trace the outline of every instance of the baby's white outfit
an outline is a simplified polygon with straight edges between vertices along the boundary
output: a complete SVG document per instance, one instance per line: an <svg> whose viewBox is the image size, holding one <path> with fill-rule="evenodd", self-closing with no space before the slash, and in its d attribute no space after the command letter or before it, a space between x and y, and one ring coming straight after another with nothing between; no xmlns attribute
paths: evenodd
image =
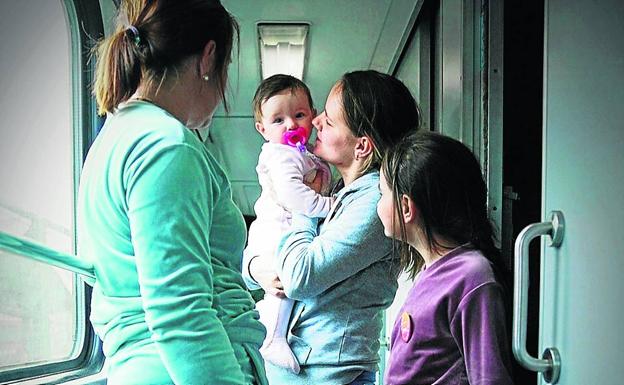
<svg viewBox="0 0 624 385"><path fill-rule="evenodd" d="M334 198L323 196L304 184L304 180L309 182L314 180L317 172L322 172L323 181L322 189L325 193L329 191L331 180L331 174L328 165L306 150L302 152L296 148L287 145L267 142L262 147L256 169L262 192L254 206L256 218L250 226L247 246L244 251L244 260L249 261L253 256L264 255L275 256L276 250L283 234L291 225L292 212L301 213L311 217L326 217ZM294 300L286 298L281 299L271 295L265 295L264 299L258 302L257 307L260 314L260 320L267 329L267 336L260 350L265 360L279 366L289 368L297 374L300 370L299 365L286 341L288 324Z"/></svg>

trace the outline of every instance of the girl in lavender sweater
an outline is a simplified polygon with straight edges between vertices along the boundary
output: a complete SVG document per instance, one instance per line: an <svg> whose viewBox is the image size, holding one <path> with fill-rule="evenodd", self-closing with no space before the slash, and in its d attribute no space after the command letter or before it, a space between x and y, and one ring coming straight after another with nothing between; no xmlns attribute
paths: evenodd
<svg viewBox="0 0 624 385"><path fill-rule="evenodd" d="M408 384L453 384L504 385L513 383L510 373L510 359L505 318L505 293L502 277L502 262L493 242L492 227L487 216L486 199L487 191L478 162L470 150L458 141L432 132L421 131L412 134L389 151L384 160L380 180L381 199L376 209L384 227L385 235L400 241L401 266L415 281L394 325L388 367L384 383L389 385Z"/></svg>

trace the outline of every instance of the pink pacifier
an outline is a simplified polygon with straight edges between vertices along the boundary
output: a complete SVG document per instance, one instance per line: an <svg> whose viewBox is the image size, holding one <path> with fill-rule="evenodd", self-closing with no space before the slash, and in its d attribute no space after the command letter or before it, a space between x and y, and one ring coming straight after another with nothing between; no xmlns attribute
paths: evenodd
<svg viewBox="0 0 624 385"><path fill-rule="evenodd" d="M305 128L301 127L298 127L294 130L287 130L283 135L282 139L282 143L290 146L295 147L301 152L305 152L306 150L305 144L307 140L307 133Z"/></svg>

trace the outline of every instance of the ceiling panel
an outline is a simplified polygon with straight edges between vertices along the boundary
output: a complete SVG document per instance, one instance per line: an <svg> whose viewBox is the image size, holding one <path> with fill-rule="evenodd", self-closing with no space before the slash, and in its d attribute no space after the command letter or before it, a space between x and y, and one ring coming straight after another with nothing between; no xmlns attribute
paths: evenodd
<svg viewBox="0 0 624 385"><path fill-rule="evenodd" d="M256 88L260 81L260 70L256 37L256 24L261 21L304 21L310 23L308 58L304 74L304 81L310 86L315 105L319 111L323 109L325 98L331 86L346 71L368 68L385 22L385 17L393 0L313 0L303 1L281 0L222 0L224 6L237 18L241 28L240 34L241 42L239 59L235 57L230 70L230 78L232 106L230 116L251 116L251 101Z"/></svg>

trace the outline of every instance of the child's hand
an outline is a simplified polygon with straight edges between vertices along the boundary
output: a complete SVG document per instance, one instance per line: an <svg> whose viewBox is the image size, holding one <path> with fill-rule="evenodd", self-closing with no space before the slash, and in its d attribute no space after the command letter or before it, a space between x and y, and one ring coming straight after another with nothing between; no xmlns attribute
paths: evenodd
<svg viewBox="0 0 624 385"><path fill-rule="evenodd" d="M253 279L261 286L265 293L273 295L280 298L286 298L281 281L272 267L272 262L269 258L261 256L254 256L249 263L249 273Z"/></svg>

